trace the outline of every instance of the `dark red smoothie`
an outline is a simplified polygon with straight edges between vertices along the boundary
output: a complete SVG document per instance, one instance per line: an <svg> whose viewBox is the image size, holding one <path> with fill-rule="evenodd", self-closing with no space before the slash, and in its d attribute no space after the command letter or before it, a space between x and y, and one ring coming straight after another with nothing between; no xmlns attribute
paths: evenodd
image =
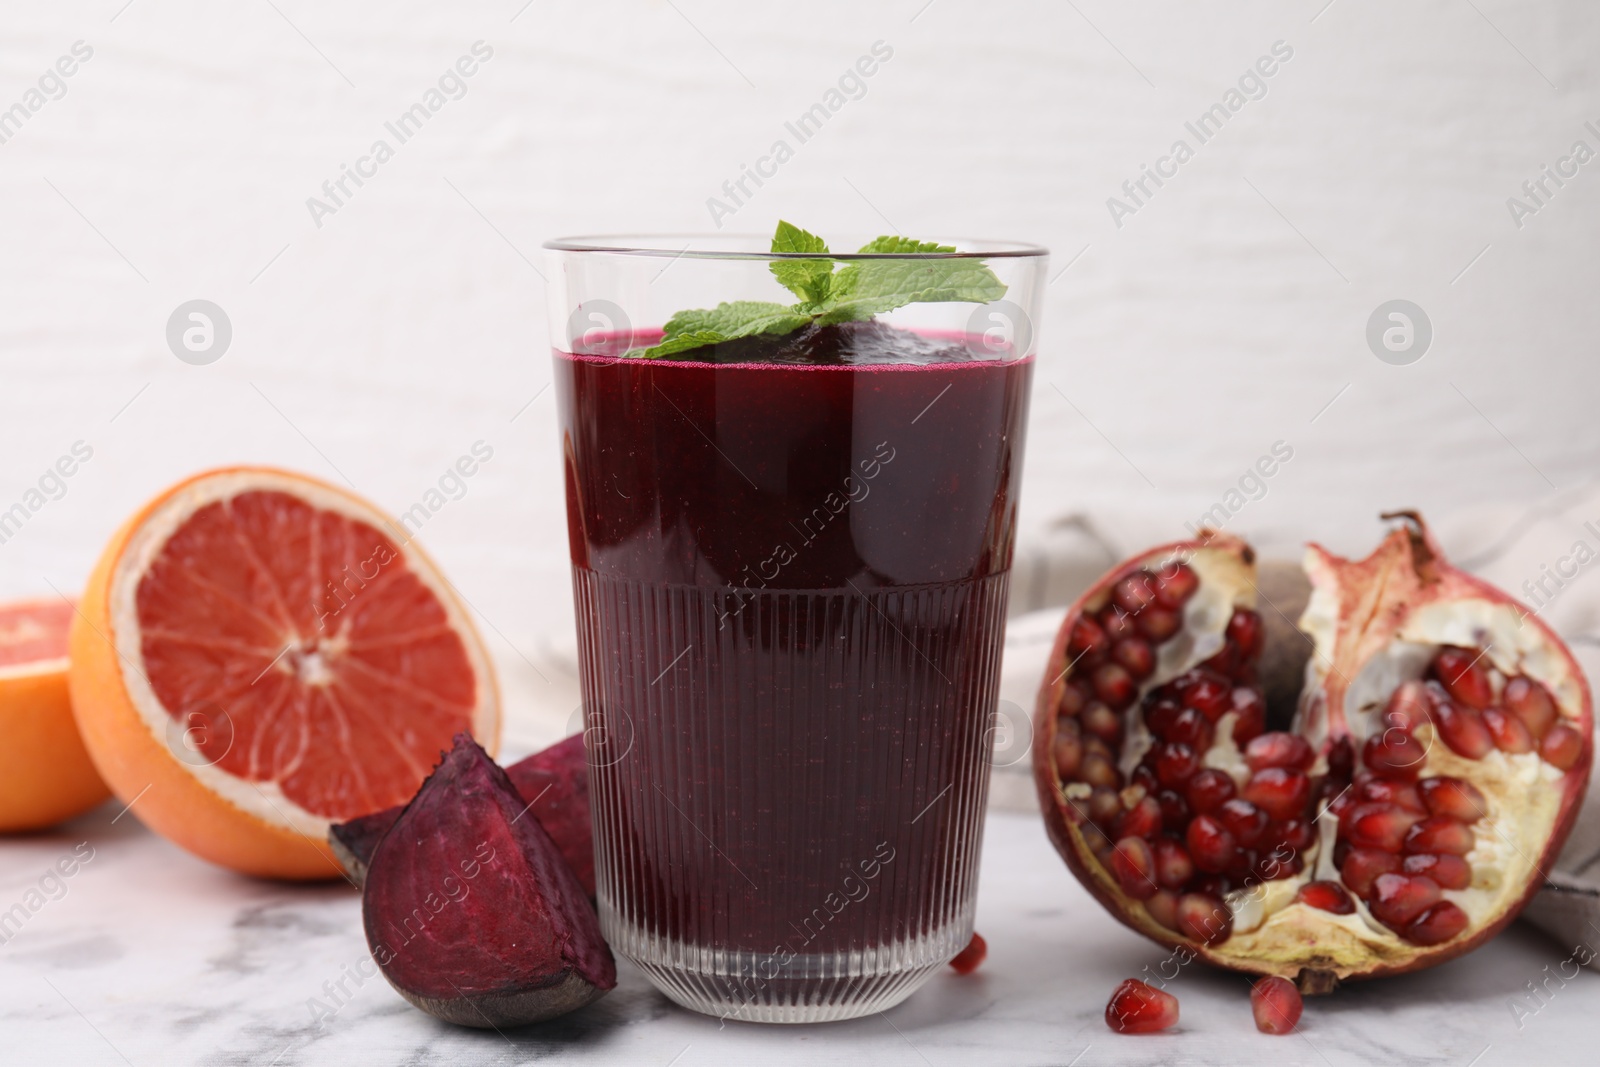
<svg viewBox="0 0 1600 1067"><path fill-rule="evenodd" d="M1032 360L975 360L958 340L931 339L871 322L814 328L781 338L750 338L694 351L695 362L554 354L588 728L602 918L613 947L681 986L684 970L735 979L751 990L845 978L868 956L871 970L938 964L965 945L987 779L989 716L995 700Z"/></svg>

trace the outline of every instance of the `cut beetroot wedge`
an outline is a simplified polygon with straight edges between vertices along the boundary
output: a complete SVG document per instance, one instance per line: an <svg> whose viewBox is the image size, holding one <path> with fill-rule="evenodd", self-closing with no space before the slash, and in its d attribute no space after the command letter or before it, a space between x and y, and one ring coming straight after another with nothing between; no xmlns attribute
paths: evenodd
<svg viewBox="0 0 1600 1067"><path fill-rule="evenodd" d="M573 870L592 901L595 894L594 858L586 758L582 734L575 735L505 768L511 782ZM370 860L382 838L398 820L404 807L398 806L331 826L329 836L331 848L357 887L364 884Z"/></svg>
<svg viewBox="0 0 1600 1067"><path fill-rule="evenodd" d="M575 874L507 775L464 733L378 845L371 858L363 893L363 919L369 947L386 978L403 997L430 1015L464 1026L508 1028L555 1018L590 1003L617 984L614 960L600 933L598 918Z"/></svg>

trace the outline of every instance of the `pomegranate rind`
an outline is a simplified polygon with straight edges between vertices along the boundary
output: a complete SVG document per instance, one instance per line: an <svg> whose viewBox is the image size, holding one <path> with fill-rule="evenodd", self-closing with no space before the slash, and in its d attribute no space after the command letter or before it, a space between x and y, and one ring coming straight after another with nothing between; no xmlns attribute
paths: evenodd
<svg viewBox="0 0 1600 1067"><path fill-rule="evenodd" d="M1508 924L1543 883L1540 872L1554 860L1574 823L1589 776L1592 742L1566 773L1547 767L1541 778L1555 788L1522 791L1509 810L1526 810L1530 794L1536 817L1511 828L1513 842L1542 842L1538 854L1520 857L1464 934L1434 947L1409 943L1371 919L1364 903L1356 901L1357 913L1342 917L1293 901L1301 883L1321 877L1339 877L1309 866L1302 876L1262 883L1244 901L1229 899L1237 911L1231 936L1210 945L1184 937L1154 920L1144 904L1127 896L1090 846L1084 814L1070 803L1052 758L1059 706L1069 673L1068 638L1079 619L1103 607L1116 583L1133 572L1179 558L1196 567L1213 562L1211 581L1232 582L1222 595L1241 607L1254 608L1257 592L1253 551L1239 538L1212 534L1199 540L1161 545L1115 567L1087 590L1068 610L1051 655L1035 711L1034 774L1049 836L1071 870L1099 902L1126 926L1169 948L1185 947L1210 963L1237 971L1290 978L1305 993L1327 993L1340 982L1424 969L1473 949ZM1450 567L1417 518L1407 515L1414 525L1391 532L1367 560L1343 560L1314 545L1308 549L1306 567L1313 589L1299 626L1314 643L1295 730L1317 748L1320 774L1330 736L1349 736L1351 681L1400 639L1416 638L1432 645L1477 643L1452 622L1463 602L1482 603L1517 624L1520 667L1554 693L1561 721L1589 739L1594 731L1590 690L1570 653L1550 628L1502 591ZM1485 762L1463 760L1442 745L1430 746L1425 772L1485 784ZM1322 840L1315 846L1320 864L1330 867L1336 819L1321 819ZM1418 739L1431 742L1431 725L1417 728ZM1494 792L1509 799L1510 785ZM1499 857L1516 854L1509 844Z"/></svg>
<svg viewBox="0 0 1600 1067"><path fill-rule="evenodd" d="M592 900L595 896L594 853L586 755L583 734L578 734L506 767L507 776L528 807L529 815L538 819ZM357 887L365 884L369 863L382 839L399 819L405 808L401 805L329 827L329 846Z"/></svg>
<svg viewBox="0 0 1600 1067"><path fill-rule="evenodd" d="M372 858L362 898L364 931L375 961L395 990L421 1010L452 1023L475 1028L509 1028L552 1019L589 1004L616 985L615 962L600 933L598 918L577 878L503 770L468 735L462 735L380 843Z"/></svg>

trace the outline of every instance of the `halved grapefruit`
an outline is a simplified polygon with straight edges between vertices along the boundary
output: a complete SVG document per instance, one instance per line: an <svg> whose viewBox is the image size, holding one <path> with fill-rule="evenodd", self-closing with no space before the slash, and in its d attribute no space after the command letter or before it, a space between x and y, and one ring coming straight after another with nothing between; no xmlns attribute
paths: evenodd
<svg viewBox="0 0 1600 1067"><path fill-rule="evenodd" d="M73 718L68 689L68 633L74 612L72 603L56 598L0 605L0 737L0 833L44 828L86 811L111 796L109 790L94 768Z"/></svg>
<svg viewBox="0 0 1600 1067"><path fill-rule="evenodd" d="M341 875L326 843L328 825L409 801L459 730L469 732L493 753L498 743L500 712L490 661L463 604L433 563L379 509L341 489L297 473L261 468L231 468L202 473L161 493L114 535L91 576L71 633L71 693L87 750L114 792L146 825L202 858L245 873L300 880Z"/></svg>

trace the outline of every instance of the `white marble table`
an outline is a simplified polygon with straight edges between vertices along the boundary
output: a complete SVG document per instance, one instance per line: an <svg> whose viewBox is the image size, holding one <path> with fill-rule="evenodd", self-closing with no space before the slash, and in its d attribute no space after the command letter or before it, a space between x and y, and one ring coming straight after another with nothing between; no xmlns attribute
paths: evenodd
<svg viewBox="0 0 1600 1067"><path fill-rule="evenodd" d="M412 1010L377 977L357 987L332 1016L316 1023L309 1003L365 957L357 895L346 885L299 887L251 881L210 867L158 839L110 805L56 833L0 841L0 909L39 904L0 949L0 1062L8 1064L178 1064L555 1063L693 1067L711 1064L981 1065L1434 1063L1452 1065L1594 1063L1600 975L1584 971L1519 1024L1509 1004L1572 951L1520 925L1473 955L1421 975L1355 987L1309 1005L1299 1037L1269 1038L1252 1029L1245 979L1192 966L1170 986L1181 1000L1183 1021L1169 1036L1131 1037L1109 1033L1101 1018L1106 997L1118 980L1159 964L1163 951L1121 928L1094 905L1055 857L1036 817L993 813L986 838L978 926L990 943L990 959L974 977L940 975L900 1008L863 1020L802 1028L725 1023L677 1009L625 965L618 989L597 1004L555 1023L506 1035L452 1028ZM49 867L87 840L95 852L72 876L30 897Z"/></svg>

